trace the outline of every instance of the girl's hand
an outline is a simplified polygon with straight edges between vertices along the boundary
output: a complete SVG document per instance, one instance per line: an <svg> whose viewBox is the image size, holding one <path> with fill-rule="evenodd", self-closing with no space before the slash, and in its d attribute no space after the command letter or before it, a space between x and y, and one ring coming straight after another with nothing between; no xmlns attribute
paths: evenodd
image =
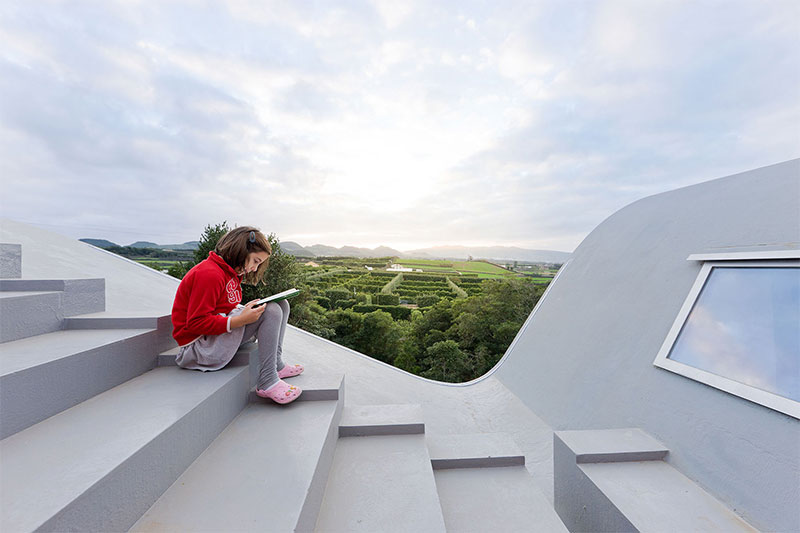
<svg viewBox="0 0 800 533"><path fill-rule="evenodd" d="M266 307L267 306L263 304L258 307L253 307L258 300L254 300L247 303L242 311L239 315L232 317L231 322L231 330L256 322L262 315Z"/></svg>

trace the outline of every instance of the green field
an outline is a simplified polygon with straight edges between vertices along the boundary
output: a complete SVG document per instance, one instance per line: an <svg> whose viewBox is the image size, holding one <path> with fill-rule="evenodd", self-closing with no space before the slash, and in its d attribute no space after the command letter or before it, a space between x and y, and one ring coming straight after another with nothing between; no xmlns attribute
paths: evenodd
<svg viewBox="0 0 800 533"><path fill-rule="evenodd" d="M510 276L515 276L515 274L499 266L483 261L452 261L415 259L397 261L401 266L416 269L420 269L426 272L458 275L462 273L471 273L476 274L481 278L500 278Z"/></svg>
<svg viewBox="0 0 800 533"><path fill-rule="evenodd" d="M175 260L153 259L136 259L135 261L142 264L149 266L156 263L160 265L166 269L174 264L180 262Z"/></svg>
<svg viewBox="0 0 800 533"><path fill-rule="evenodd" d="M474 272L488 274L508 275L512 273L503 268L493 264L481 261L465 261L461 262L454 262L453 267L458 270L464 272Z"/></svg>

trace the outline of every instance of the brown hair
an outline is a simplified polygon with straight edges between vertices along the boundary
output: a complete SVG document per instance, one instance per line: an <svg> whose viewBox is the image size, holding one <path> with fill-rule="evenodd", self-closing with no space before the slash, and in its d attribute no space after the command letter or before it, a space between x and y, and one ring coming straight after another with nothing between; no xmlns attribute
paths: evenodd
<svg viewBox="0 0 800 533"><path fill-rule="evenodd" d="M235 270L244 268L248 257L250 253L265 252L272 255L272 248L268 240L261 231L254 227L242 226L230 231L220 238L214 251L222 258ZM255 285L261 282L268 267L269 257L261 263L256 271L245 275L243 279L244 283Z"/></svg>

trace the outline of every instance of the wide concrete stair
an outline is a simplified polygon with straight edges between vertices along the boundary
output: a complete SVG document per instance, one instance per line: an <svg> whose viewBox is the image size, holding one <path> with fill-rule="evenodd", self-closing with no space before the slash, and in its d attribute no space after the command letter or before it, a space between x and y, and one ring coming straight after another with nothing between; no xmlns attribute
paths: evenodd
<svg viewBox="0 0 800 533"><path fill-rule="evenodd" d="M82 279L27 279L22 277L21 246L3 243L0 248L4 279L0 279L0 415L0 438L5 438L127 381L155 367L158 352L174 344L168 330L169 316L121 317L105 311L105 280L100 278Z"/></svg>
<svg viewBox="0 0 800 533"><path fill-rule="evenodd" d="M517 531L564 532L568 531L550 503L540 490L532 476L525 467L525 457L510 434L503 433L482 433L474 434L429 436L427 442L438 493L447 530L460 532Z"/></svg>
<svg viewBox="0 0 800 533"><path fill-rule="evenodd" d="M349 406L344 413L339 432L340 436L315 531L319 532L334 531L380 531L388 528L394 531L446 531L424 434L424 423L420 405Z"/></svg>
<svg viewBox="0 0 800 533"><path fill-rule="evenodd" d="M286 379L304 389L299 399L287 405L279 405L271 401L255 397L144 514L129 531L311 531L315 523L338 437L338 423L342 412L344 375L302 375Z"/></svg>
<svg viewBox="0 0 800 533"><path fill-rule="evenodd" d="M717 499L666 461L669 451L663 444L639 428L562 431L554 433L555 507L571 531L702 531L753 532L757 530Z"/></svg>

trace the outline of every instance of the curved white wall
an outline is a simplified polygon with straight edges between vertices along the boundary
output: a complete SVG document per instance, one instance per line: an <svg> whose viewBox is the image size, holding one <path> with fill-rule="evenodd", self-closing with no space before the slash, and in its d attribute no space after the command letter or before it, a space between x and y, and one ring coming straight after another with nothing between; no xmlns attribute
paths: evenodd
<svg viewBox="0 0 800 533"><path fill-rule="evenodd" d="M653 362L699 270L700 263L685 260L692 253L729 251L738 247L800 247L800 163L798 159L645 198L615 213L595 229L579 247L531 322L494 375L555 430L641 427L670 448L669 461L757 527L767 530L800 531L800 420L653 366Z"/></svg>

